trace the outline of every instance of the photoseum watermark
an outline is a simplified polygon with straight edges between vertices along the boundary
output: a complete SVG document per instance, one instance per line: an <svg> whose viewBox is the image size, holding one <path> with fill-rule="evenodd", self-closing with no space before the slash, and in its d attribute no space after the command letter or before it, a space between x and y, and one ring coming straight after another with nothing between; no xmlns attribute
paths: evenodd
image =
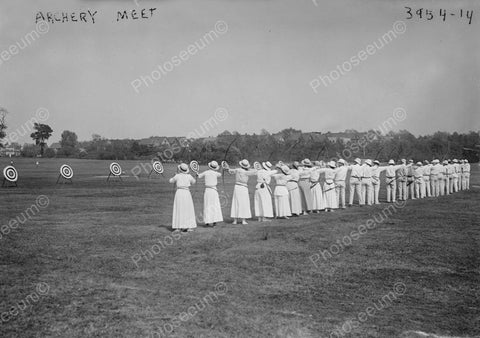
<svg viewBox="0 0 480 338"><path fill-rule="evenodd" d="M144 261L148 262L153 259L158 255L165 249L172 246L175 242L181 239L187 233L183 232L172 232L172 235L167 235L162 238L157 239L154 244L152 244L149 248L145 250L141 250L137 253L131 256L131 259L137 268L139 268L139 262Z"/></svg>
<svg viewBox="0 0 480 338"><path fill-rule="evenodd" d="M393 28L384 34L371 44L369 44L348 60L344 61L341 65L337 65L336 69L334 69L327 75L320 75L312 79L309 84L315 94L319 92L318 89L322 85L326 87L331 84L342 76L351 71L354 67L358 66L361 62L366 60L369 56L373 55L395 39L406 32L406 24L402 21L397 21L393 24Z"/></svg>
<svg viewBox="0 0 480 338"><path fill-rule="evenodd" d="M350 335L355 329L360 327L362 323L365 323L369 318L373 317L377 313L382 311L392 306L394 302L404 295L406 291L406 285L402 282L396 282L393 287L393 289L369 306L363 311L359 312L355 318L349 319L345 321L342 325L331 331L328 337L331 338L338 338Z"/></svg>
<svg viewBox="0 0 480 338"><path fill-rule="evenodd" d="M317 269L321 269L321 263L327 261L333 257L345 251L345 248L350 246L355 242L367 234L369 230L374 230L378 225L382 223L399 210L404 208L407 202L398 200L397 201L387 206L381 211L369 218L365 223L360 225L354 230L353 230L348 234L339 239L327 249L314 254L309 257L310 260ZM323 261L320 259L323 258Z"/></svg>
<svg viewBox="0 0 480 338"><path fill-rule="evenodd" d="M7 224L3 224L0 228L0 240L2 239L12 231L16 229L21 225L25 224L29 220L36 215L43 209L47 208L50 202L48 197L45 195L39 195L36 199L34 204L27 208L15 218L10 219Z"/></svg>
<svg viewBox="0 0 480 338"><path fill-rule="evenodd" d="M34 42L49 31L49 24L43 21L37 23L34 30L24 35L21 39L0 52L0 67L4 63L9 60L14 56L18 54L23 50L30 46Z"/></svg>
<svg viewBox="0 0 480 338"><path fill-rule="evenodd" d="M407 113L405 109L401 107L396 107L391 116L385 120L375 128L369 131L363 136L357 140L351 141L347 143L345 148L343 149L341 153L337 153L337 158L333 158L332 160L338 160L339 158L348 159L352 158L354 154L359 153L361 149L363 149L370 143L376 140L380 137L387 134L388 132L393 130L393 129L399 122L403 122L407 118Z"/></svg>
<svg viewBox="0 0 480 338"><path fill-rule="evenodd" d="M215 285L214 290L215 291L211 291L202 298L201 298L194 304L188 307L185 311L180 313L168 322L164 324L160 327L150 333L148 337L154 338L167 336L173 332L176 327L180 327L183 322L187 322L194 317L199 313L203 311L208 307L215 303L217 303L220 297L225 296L228 290L227 284L224 282L220 282Z"/></svg>
<svg viewBox="0 0 480 338"><path fill-rule="evenodd" d="M41 297L46 295L50 292L50 287L46 282L41 282L36 285L35 290L25 297L25 298L11 306L8 311L5 311L0 314L0 316L2 323L6 323L24 312L28 308L26 307L32 306L39 301Z"/></svg>
<svg viewBox="0 0 480 338"><path fill-rule="evenodd" d="M189 146L189 139L199 138L204 137L207 133L216 128L229 117L229 111L223 107L218 107L212 116L200 124L199 128L197 128L187 133L186 138L181 138L180 140L157 154L158 160L163 163L164 162L171 161L175 155L179 153L185 148ZM149 173L153 170L153 163L157 160L155 159L151 161L153 162L141 163L133 167L130 171L133 176L139 181L139 176L142 172Z"/></svg>
<svg viewBox="0 0 480 338"><path fill-rule="evenodd" d="M156 67L149 75L142 76L131 81L131 85L134 91L138 94L143 85L146 89L155 82L165 76L183 63L189 60L191 56L193 56L224 34L228 31L228 26L226 22L222 20L220 20L215 23L214 28L193 43L188 45L185 49L179 52L178 55L174 55L171 59Z"/></svg>
<svg viewBox="0 0 480 338"><path fill-rule="evenodd" d="M4 139L7 143L18 142L20 137L29 136L33 130L35 123L40 123L44 122L48 120L50 115L48 109L42 107L38 108L34 116L27 121L20 127L13 131L7 134Z"/></svg>

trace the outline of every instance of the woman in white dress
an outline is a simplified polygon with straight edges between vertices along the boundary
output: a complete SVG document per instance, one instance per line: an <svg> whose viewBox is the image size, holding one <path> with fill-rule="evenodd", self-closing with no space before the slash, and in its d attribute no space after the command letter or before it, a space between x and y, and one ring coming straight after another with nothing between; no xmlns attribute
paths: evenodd
<svg viewBox="0 0 480 338"><path fill-rule="evenodd" d="M335 189L335 185L334 181L336 170L335 172L336 165L334 161L329 161L327 168L322 170L325 175L324 190L324 194L326 205L326 211L331 211L338 208L338 202L337 195Z"/></svg>
<svg viewBox="0 0 480 338"><path fill-rule="evenodd" d="M192 231L197 226L196 221L193 200L189 189L190 185L194 184L195 180L189 173L189 169L187 164L183 163L178 166L177 174L168 181L176 184L176 191L174 199L172 222L172 227L176 232L181 230L184 231Z"/></svg>
<svg viewBox="0 0 480 338"><path fill-rule="evenodd" d="M248 189L248 181L249 177L256 174L256 170L249 170L250 164L248 160L244 159L239 162L240 168L233 169L229 169L229 174L235 174L235 185L232 202L231 211L231 217L234 219L233 224L237 224L237 222L240 218L242 220L242 224L249 224L245 221L253 216L251 214L250 203L250 199Z"/></svg>
<svg viewBox="0 0 480 338"><path fill-rule="evenodd" d="M290 169L285 165L281 165L279 169L280 169L280 173L273 175L276 181L276 184L274 192L275 206L275 213L277 218L280 217L287 219L291 216L291 212L289 198L289 193L287 187L286 188L287 181L291 179L291 176L289 175Z"/></svg>
<svg viewBox="0 0 480 338"><path fill-rule="evenodd" d="M222 176L218 171L220 167L216 161L212 161L208 163L209 170L203 172L198 175L198 178L205 178L204 206L203 213L203 220L207 226L211 224L215 226L217 222L222 222L223 218L219 196L217 189L218 178Z"/></svg>
<svg viewBox="0 0 480 338"><path fill-rule="evenodd" d="M263 222L267 221L267 217L273 218L272 194L270 186L271 176L277 173L276 169L271 171L272 165L269 161L262 163L263 169L257 171L257 182L256 189L254 197L254 204L255 214L259 222Z"/></svg>
<svg viewBox="0 0 480 338"><path fill-rule="evenodd" d="M299 173L298 168L300 163L296 161L292 164L292 168L290 170L290 174L291 178L288 181L286 186L289 192L289 198L291 211L292 215L297 216L301 215L302 211L301 199L300 192L298 184L299 178Z"/></svg>
<svg viewBox="0 0 480 338"><path fill-rule="evenodd" d="M320 168L321 164L320 162L316 162L316 167L312 169L310 176L310 182L311 186L312 198L313 209L317 214L321 210L325 210L326 204L324 195L320 181L320 174L323 169L324 168Z"/></svg>
<svg viewBox="0 0 480 338"><path fill-rule="evenodd" d="M312 169L312 162L308 159L304 159L301 163L302 167L298 168L299 172L299 181L298 183L300 191L302 207L303 214L305 215L309 212L313 210L313 201L310 181L310 177Z"/></svg>

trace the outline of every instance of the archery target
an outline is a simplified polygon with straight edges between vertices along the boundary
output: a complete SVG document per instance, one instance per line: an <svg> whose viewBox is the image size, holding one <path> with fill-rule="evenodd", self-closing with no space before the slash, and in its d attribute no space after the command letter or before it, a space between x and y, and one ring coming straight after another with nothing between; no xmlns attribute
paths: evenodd
<svg viewBox="0 0 480 338"><path fill-rule="evenodd" d="M3 172L4 178L10 182L16 182L18 178L18 174L16 170L13 166L8 166L4 168Z"/></svg>
<svg viewBox="0 0 480 338"><path fill-rule="evenodd" d="M114 162L110 164L110 171L112 175L116 176L120 176L122 174L122 170L120 165L118 163Z"/></svg>
<svg viewBox="0 0 480 338"><path fill-rule="evenodd" d="M257 161L255 162L254 162L253 166L255 170L261 170L262 168L261 164Z"/></svg>
<svg viewBox="0 0 480 338"><path fill-rule="evenodd" d="M197 161L194 160L190 162L190 167L193 172L198 173L199 169L199 165Z"/></svg>
<svg viewBox="0 0 480 338"><path fill-rule="evenodd" d="M72 168L68 165L65 164L60 167L60 174L66 179L71 179L73 176L73 172Z"/></svg>
<svg viewBox="0 0 480 338"><path fill-rule="evenodd" d="M162 163L159 161L155 161L153 164L153 169L156 173L161 174L163 173L164 169Z"/></svg>

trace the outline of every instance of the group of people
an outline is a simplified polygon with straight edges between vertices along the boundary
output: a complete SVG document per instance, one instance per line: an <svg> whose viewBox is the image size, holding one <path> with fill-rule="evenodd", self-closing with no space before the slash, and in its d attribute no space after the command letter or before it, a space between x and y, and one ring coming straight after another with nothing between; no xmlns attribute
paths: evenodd
<svg viewBox="0 0 480 338"><path fill-rule="evenodd" d="M236 176L230 215L233 219L233 224L247 224L246 220L252 218L248 181L251 176L256 177L256 183L254 197L254 212L259 222L265 222L274 217L287 219L292 216L298 216L325 211L329 212L346 207L346 187L348 182L349 190L348 206L353 206L356 197L360 206L365 205L379 204L380 174L385 170L385 182L387 190L387 202L392 203L401 200L440 196L469 189L470 165L467 160L446 160L441 163L437 160L420 162L401 160L397 164L391 159L386 166L381 166L379 161L367 159L363 161L357 157L352 165L341 159L334 161L312 161L305 159L300 162L295 161L289 166L281 162L273 166L269 161L263 162L252 169L248 159L240 160L238 168L227 168L224 172ZM192 197L189 188L197 181L189 172L189 166L183 163L178 166L177 174L168 181L176 185L176 190L173 209L172 228L176 231L192 231L197 225ZM220 200L217 188L218 180L222 175L219 164L214 160L208 163L209 169L196 175L198 179L204 179L205 183L203 218L204 224L214 226L223 220ZM275 182L273 192L271 186L272 178Z"/></svg>

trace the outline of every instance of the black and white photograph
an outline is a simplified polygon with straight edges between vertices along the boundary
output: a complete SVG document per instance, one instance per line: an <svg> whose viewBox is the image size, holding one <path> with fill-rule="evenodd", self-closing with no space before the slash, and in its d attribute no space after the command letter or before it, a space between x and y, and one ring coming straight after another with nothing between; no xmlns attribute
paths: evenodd
<svg viewBox="0 0 480 338"><path fill-rule="evenodd" d="M0 2L0 337L117 338L364 338L480 338L480 1L474 0L21 0Z"/></svg>

